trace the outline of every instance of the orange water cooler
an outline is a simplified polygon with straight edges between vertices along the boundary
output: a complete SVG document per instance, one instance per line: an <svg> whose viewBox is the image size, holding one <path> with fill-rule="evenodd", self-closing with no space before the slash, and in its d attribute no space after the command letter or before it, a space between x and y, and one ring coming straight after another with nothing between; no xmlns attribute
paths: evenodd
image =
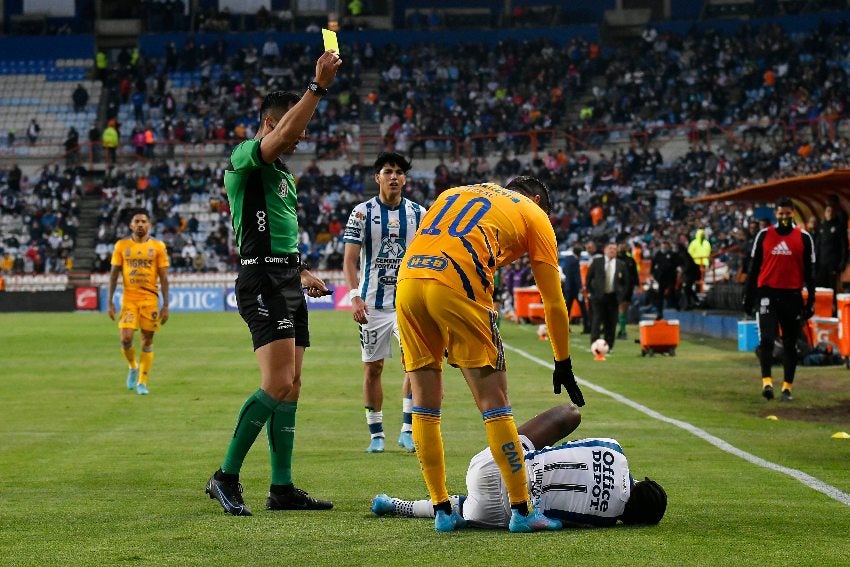
<svg viewBox="0 0 850 567"><path fill-rule="evenodd" d="M640 344L642 357L648 355L653 356L657 353L666 353L674 357L679 344L680 332L679 320L665 320L645 321L641 321L639 324Z"/></svg>
<svg viewBox="0 0 850 567"><path fill-rule="evenodd" d="M833 310L834 290L830 288L817 287L815 290L815 294L814 316L819 317L833 317ZM804 304L807 302L808 296L807 290L804 288L802 291L802 295Z"/></svg>
<svg viewBox="0 0 850 567"><path fill-rule="evenodd" d="M545 322L545 309L543 303L530 303L527 308L528 310L528 318L530 323L537 324Z"/></svg>
<svg viewBox="0 0 850 567"><path fill-rule="evenodd" d="M526 287L519 287L514 289L514 307L517 323L525 319L531 319L530 308L531 304L541 304L542 300L541 296L536 286L530 286Z"/></svg>
<svg viewBox="0 0 850 567"><path fill-rule="evenodd" d="M850 333L850 294L838 294L836 298L837 304L838 334L838 346L840 354L850 363Z"/></svg>

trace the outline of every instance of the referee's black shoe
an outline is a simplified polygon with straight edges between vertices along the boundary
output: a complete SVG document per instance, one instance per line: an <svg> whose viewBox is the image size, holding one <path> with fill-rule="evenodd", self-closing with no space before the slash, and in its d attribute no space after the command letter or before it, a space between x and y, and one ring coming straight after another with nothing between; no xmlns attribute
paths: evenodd
<svg viewBox="0 0 850 567"><path fill-rule="evenodd" d="M252 516L251 512L245 504L242 495L242 485L238 481L238 476L234 475L224 475L219 468L209 480L206 486L205 491L211 499L217 500L224 510L224 512L235 516Z"/></svg>
<svg viewBox="0 0 850 567"><path fill-rule="evenodd" d="M762 395L766 400L770 400L774 399L774 391L772 386L768 385L764 386L762 391Z"/></svg>
<svg viewBox="0 0 850 567"><path fill-rule="evenodd" d="M333 508L333 503L329 501L319 500L308 495L308 493L291 485L288 485L279 490L270 491L266 503L266 510L328 510Z"/></svg>

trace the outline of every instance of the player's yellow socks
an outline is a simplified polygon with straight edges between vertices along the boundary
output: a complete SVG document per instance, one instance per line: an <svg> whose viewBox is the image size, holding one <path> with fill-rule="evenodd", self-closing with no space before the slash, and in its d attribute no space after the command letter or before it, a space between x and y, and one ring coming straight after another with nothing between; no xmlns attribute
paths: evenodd
<svg viewBox="0 0 850 567"><path fill-rule="evenodd" d="M511 504L525 504L529 499L523 449L519 439L511 408L507 406L482 412L487 437L492 454L505 482Z"/></svg>
<svg viewBox="0 0 850 567"><path fill-rule="evenodd" d="M121 350L122 354L128 362L129 368L133 369L138 367L136 360L134 347L132 345L128 348L124 348L122 345Z"/></svg>
<svg viewBox="0 0 850 567"><path fill-rule="evenodd" d="M148 380L148 374L152 366L154 355L153 351L145 351L143 350L140 355L139 366L139 375L138 382L141 384L147 384Z"/></svg>
<svg viewBox="0 0 850 567"><path fill-rule="evenodd" d="M416 449L416 453L431 500L435 505L449 500L446 482L444 451L440 428L441 418L440 410L431 409L414 406L412 410L412 435Z"/></svg>
<svg viewBox="0 0 850 567"><path fill-rule="evenodd" d="M782 391L791 391L793 387L793 383L785 381L783 381L782 387Z"/></svg>
<svg viewBox="0 0 850 567"><path fill-rule="evenodd" d="M768 386L773 387L773 382L772 377L763 377L762 381L763 383L763 388Z"/></svg>

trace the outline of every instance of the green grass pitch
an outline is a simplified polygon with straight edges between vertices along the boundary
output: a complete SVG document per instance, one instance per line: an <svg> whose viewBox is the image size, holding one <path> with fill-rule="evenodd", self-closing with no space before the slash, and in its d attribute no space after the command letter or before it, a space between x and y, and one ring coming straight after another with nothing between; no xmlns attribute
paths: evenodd
<svg viewBox="0 0 850 567"><path fill-rule="evenodd" d="M394 445L401 419L398 359L387 362L384 380L387 453L370 456L361 396L362 375L356 326L347 312L313 312L297 425L295 483L317 496L334 500L335 510L316 513L264 511L269 469L264 432L249 455L242 472L246 501L256 515L247 519L227 516L203 492L206 479L219 466L240 405L259 382L247 328L236 313L175 314L157 337L149 397L127 391L115 324L102 314L2 314L0 324L0 565L584 565L850 565L850 507L783 474L745 461L672 424L653 418L613 397L586 387L582 425L572 437L611 436L621 441L635 476L649 475L659 481L670 495L667 515L659 526L568 530L556 533L518 534L478 529L437 535L431 521L370 516L369 498L380 491L413 499L427 495L415 458ZM794 403L762 400L756 357L736 351L733 342L684 337L676 357L643 357L632 340L619 342L606 362L593 361L584 336L573 335L573 366L581 378L670 418L693 425L767 462L802 471L846 494L850 492L850 440L832 439L833 432L850 431L850 372L843 367L799 368ZM446 369L443 423L450 492L463 492L467 460L486 444L481 418L458 371ZM568 398L552 394L550 369L508 350L510 397L518 423ZM504 343L545 361L551 360L550 346L536 337L536 327L502 324Z"/></svg>

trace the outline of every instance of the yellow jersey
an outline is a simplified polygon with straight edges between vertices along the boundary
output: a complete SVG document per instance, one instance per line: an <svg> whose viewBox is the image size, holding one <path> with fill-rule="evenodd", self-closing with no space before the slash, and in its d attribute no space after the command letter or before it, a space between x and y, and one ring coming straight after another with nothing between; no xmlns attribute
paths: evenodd
<svg viewBox="0 0 850 567"><path fill-rule="evenodd" d="M157 283L158 269L169 266L169 262L165 244L161 241L152 238L140 243L135 242L132 238L126 238L116 242L111 261L111 266L120 266L122 270L123 292L123 301L141 301L158 297L158 288Z"/></svg>
<svg viewBox="0 0 850 567"><path fill-rule="evenodd" d="M497 269L512 262L527 252L531 260L549 264L557 269L558 255L555 234L548 216L536 203L524 195L490 183L485 183L449 189L441 193L421 221L419 229L407 249L399 274L399 279L434 279L453 289L464 292L469 299L491 308L493 304L494 275Z"/></svg>

